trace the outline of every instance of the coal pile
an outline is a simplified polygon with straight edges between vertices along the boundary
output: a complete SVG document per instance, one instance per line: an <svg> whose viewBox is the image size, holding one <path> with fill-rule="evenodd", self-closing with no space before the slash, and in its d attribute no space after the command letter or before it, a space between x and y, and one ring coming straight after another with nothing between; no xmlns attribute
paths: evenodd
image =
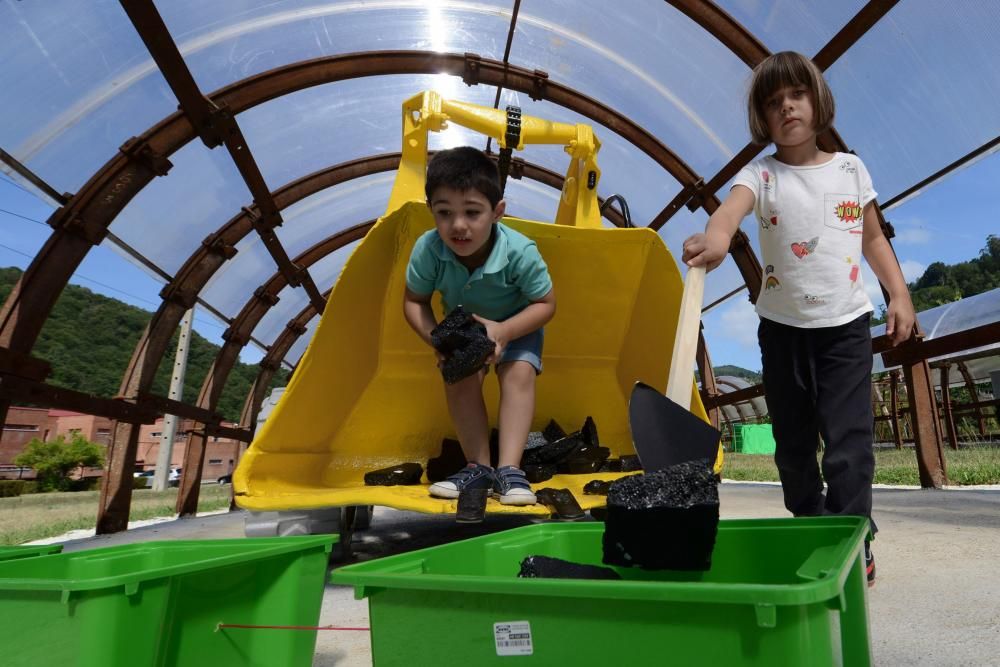
<svg viewBox="0 0 1000 667"><path fill-rule="evenodd" d="M419 484L424 470L421 465L417 463L409 462L365 473L364 478L365 485L376 486L415 485Z"/></svg>
<svg viewBox="0 0 1000 667"><path fill-rule="evenodd" d="M609 488L603 542L605 564L642 567L647 569L706 570L710 568L719 520L719 500L717 482L707 458L678 464L652 473L634 475L615 481Z"/></svg>
<svg viewBox="0 0 1000 667"><path fill-rule="evenodd" d="M447 315L431 332L432 346L446 358L441 364L441 373L446 383L453 384L476 373L485 366L486 361L495 349L495 343L487 337L485 327L464 310L462 306L458 306Z"/></svg>
<svg viewBox="0 0 1000 667"><path fill-rule="evenodd" d="M620 580L621 576L613 569L600 566L580 564L556 558L538 555L532 555L525 558L521 561L518 577L525 578L539 578Z"/></svg>
<svg viewBox="0 0 1000 667"><path fill-rule="evenodd" d="M555 472L566 474L587 474L599 472L611 454L610 449L600 445L596 424L589 415L580 430L567 434L557 422L552 419L542 432L545 444L526 449L522 457L522 469L537 466L555 466Z"/></svg>

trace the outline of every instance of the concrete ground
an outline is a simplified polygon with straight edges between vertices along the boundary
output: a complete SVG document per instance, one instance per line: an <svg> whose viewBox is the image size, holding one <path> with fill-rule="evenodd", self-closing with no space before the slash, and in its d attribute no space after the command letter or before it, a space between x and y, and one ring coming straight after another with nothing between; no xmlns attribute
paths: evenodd
<svg viewBox="0 0 1000 667"><path fill-rule="evenodd" d="M875 517L881 531L873 545L878 571L877 585L869 591L869 608L874 664L882 666L917 666L1000 665L1000 578L997 574L997 559L1000 555L1000 488L943 491L880 488L875 490ZM371 529L355 535L353 548L361 561L527 524L525 519L493 516L479 526L459 526L450 518L377 508ZM231 513L146 526L120 534L65 542L65 551L138 541L165 539L213 539L243 536L243 513ZM722 518L787 517L782 504L780 487L774 484L725 483L720 487ZM367 631L320 631L314 667L350 667L371 665L371 650ZM354 601L352 589L327 585L319 624L343 627L368 627L367 601Z"/></svg>

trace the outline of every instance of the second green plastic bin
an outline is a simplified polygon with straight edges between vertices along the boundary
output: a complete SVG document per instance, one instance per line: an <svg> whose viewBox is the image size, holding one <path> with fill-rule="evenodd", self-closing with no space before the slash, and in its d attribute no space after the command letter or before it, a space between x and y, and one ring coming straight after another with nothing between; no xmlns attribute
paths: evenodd
<svg viewBox="0 0 1000 667"><path fill-rule="evenodd" d="M0 623L4 636L0 661L5 667L74 666L84 667L311 666L315 647L316 631L218 628L219 624L315 626L318 621L329 551L336 535L302 537L149 542L0 562Z"/></svg>
<svg viewBox="0 0 1000 667"><path fill-rule="evenodd" d="M368 597L374 662L377 666L446 664L450 659L465 665L515 664L611 667L622 665L752 665L867 666L870 662L863 546L869 522L863 517L825 517L817 518L720 521L711 569L703 573L615 568L625 580L615 581L516 578L522 558L539 554L587 564L601 564L603 523L534 525L340 568L330 575L333 583L354 585L357 598Z"/></svg>

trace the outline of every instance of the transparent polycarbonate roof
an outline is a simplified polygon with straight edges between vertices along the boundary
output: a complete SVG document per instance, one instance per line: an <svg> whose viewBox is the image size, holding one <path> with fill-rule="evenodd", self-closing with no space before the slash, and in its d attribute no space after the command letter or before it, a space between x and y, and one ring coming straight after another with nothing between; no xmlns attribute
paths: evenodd
<svg viewBox="0 0 1000 667"><path fill-rule="evenodd" d="M508 61L521 69L546 71L550 80L599 102L650 133L707 182L748 143L744 99L750 68L740 55L685 13L695 2L642 0L617 5L589 0L531 0L520 3ZM826 70L837 102L836 128L848 146L866 161L882 200L886 202L1000 134L1000 57L1000 3L970 0L946 8L933 0L900 1ZM0 4L0 89L3 95L0 147L60 193L74 194L132 137L141 135L178 109L178 102L118 0L5 1ZM261 73L308 60L354 53L409 50L503 59L515 3L511 0L296 0L160 0L154 3L202 94L207 95ZM400 106L405 99L430 88L447 97L492 107L497 91L492 85L468 86L458 77L432 72L397 72L333 81L265 101L238 113L237 122L271 192L332 165L400 151ZM111 227L112 233L167 276L174 276L205 239L254 202L226 149L210 150L196 138L169 156L173 168L133 198ZM552 102L504 88L498 105L516 104L526 114L563 122L592 124L601 142L599 196L623 195L638 226L648 224L683 186L655 160L627 139L620 126L608 127ZM771 52L792 49L814 56L867 5L863 0L828 2L717 0L714 6L727 13ZM285 209L277 234L290 258L343 230L383 214L394 175L385 171L356 178L311 195ZM231 319L278 269L256 233L237 243L238 254L211 277L200 298L217 312ZM510 180L507 193L510 214L544 221L553 219L559 192L538 181ZM268 345L309 302L302 288L286 288L252 335ZM704 227L706 212L681 209L659 232L676 257L683 239ZM736 265L729 259L707 281L705 300L709 304L744 284ZM308 267L321 293L331 288L353 244ZM563 175L568 159L560 147L529 147L519 158ZM487 143L483 136L458 127L431 139L431 148ZM293 345L285 361L295 364L309 336ZM756 225L743 226L756 247ZM978 225L978 221L956 221L956 228ZM716 334L706 326L710 348Z"/></svg>
<svg viewBox="0 0 1000 667"><path fill-rule="evenodd" d="M931 340L991 323L1000 321L1000 287L959 301L938 306L921 312L918 317L925 334L925 340ZM980 382L988 382L992 372L1000 370L1000 344L994 343L931 359L931 362L948 359L964 364L973 380ZM873 372L881 372L898 366L887 367L883 364L881 355L875 355ZM950 371L949 384L962 384L964 380L962 375L954 368ZM885 333L885 325L881 324L871 329L873 337ZM940 386L940 371L934 370L934 382Z"/></svg>

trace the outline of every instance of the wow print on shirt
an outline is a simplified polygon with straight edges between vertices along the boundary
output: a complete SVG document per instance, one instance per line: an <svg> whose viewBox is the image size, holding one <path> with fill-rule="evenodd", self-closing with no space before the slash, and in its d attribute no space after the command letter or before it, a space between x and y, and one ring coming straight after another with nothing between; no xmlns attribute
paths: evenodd
<svg viewBox="0 0 1000 667"><path fill-rule="evenodd" d="M824 203L824 222L826 226L837 230L848 231L860 228L863 223L862 207L857 195L826 193Z"/></svg>

